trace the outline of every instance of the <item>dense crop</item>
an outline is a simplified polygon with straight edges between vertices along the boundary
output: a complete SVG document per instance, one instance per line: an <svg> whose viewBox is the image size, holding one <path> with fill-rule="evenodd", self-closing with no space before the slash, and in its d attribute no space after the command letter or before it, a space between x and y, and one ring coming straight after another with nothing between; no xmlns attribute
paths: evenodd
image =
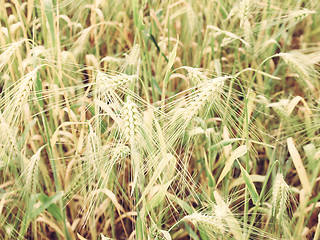
<svg viewBox="0 0 320 240"><path fill-rule="evenodd" d="M96 0L0 0L0 239L241 239L319 239L320 233L320 82L319 74L320 52L320 4L318 0L254 1L214 0L210 1Z"/></svg>

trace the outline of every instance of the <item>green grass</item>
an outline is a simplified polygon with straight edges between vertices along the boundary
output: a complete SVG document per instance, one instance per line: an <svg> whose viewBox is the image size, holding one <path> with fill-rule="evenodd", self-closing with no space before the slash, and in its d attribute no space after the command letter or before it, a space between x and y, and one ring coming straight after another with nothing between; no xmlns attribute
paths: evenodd
<svg viewBox="0 0 320 240"><path fill-rule="evenodd" d="M318 239L320 234L320 137L320 93L319 69L320 57L320 5L317 0L255 1L188 1L114 0L104 1L0 0L0 239L196 239Z"/></svg>

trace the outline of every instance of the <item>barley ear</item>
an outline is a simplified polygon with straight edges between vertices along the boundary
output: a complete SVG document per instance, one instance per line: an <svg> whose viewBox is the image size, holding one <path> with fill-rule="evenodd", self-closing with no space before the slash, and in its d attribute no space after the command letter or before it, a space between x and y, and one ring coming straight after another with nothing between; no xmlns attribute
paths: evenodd
<svg viewBox="0 0 320 240"><path fill-rule="evenodd" d="M140 138L140 128L142 120L142 118L138 110L138 108L136 104L132 101L130 96L128 96L126 102L123 107L121 111L122 113L122 127L126 140L130 143L131 161L133 169L133 186L131 194L132 195L137 182L140 169L141 161L140 151L138 147L138 145Z"/></svg>
<svg viewBox="0 0 320 240"><path fill-rule="evenodd" d="M26 168L25 175L25 185L24 190L25 188L26 193L36 193L38 184L39 164L41 156L40 158L40 156L42 149L47 145L44 145L38 149L36 153L32 156Z"/></svg>
<svg viewBox="0 0 320 240"><path fill-rule="evenodd" d="M272 214L273 218L275 218L277 222L281 223L285 216L289 199L289 187L285 181L282 174L278 173L276 176L273 187L272 196Z"/></svg>

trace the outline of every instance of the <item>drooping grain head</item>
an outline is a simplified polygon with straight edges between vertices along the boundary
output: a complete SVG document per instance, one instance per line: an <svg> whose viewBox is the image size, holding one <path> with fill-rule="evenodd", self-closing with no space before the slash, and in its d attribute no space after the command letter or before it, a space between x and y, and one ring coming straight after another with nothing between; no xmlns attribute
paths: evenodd
<svg viewBox="0 0 320 240"><path fill-rule="evenodd" d="M28 101L36 80L38 71L41 66L38 66L17 81L16 87L11 88L6 97L0 100L0 110L2 110L2 115L6 123L11 126L15 124L19 121L25 106L27 106Z"/></svg>
<svg viewBox="0 0 320 240"><path fill-rule="evenodd" d="M8 63L10 66L10 63L14 54L22 45L25 40L19 40L21 41L10 43L12 44L7 45L4 47L0 48L0 52L1 50L2 52L0 55L0 71L2 71L5 65L6 66Z"/></svg>
<svg viewBox="0 0 320 240"><path fill-rule="evenodd" d="M288 53L282 53L276 54L281 57L289 67L299 75L299 82L302 86L303 87L307 86L310 90L314 92L316 89L314 85L316 83L313 79L317 74L317 73L314 68L313 63L308 60L304 55L298 52L292 52Z"/></svg>
<svg viewBox="0 0 320 240"><path fill-rule="evenodd" d="M302 21L303 19L310 15L318 13L316 11L307 9L308 8L302 8L304 9L295 10L290 12L289 16L292 20L293 19L298 22Z"/></svg>
<svg viewBox="0 0 320 240"><path fill-rule="evenodd" d="M221 34L227 35L226 36L222 41L220 45L220 47L222 47L226 46L230 43L236 40L238 40L243 43L246 47L250 47L250 44L246 41L237 35L232 32L226 31L227 30L222 30L216 26L208 25L207 28L211 30L213 30Z"/></svg>
<svg viewBox="0 0 320 240"><path fill-rule="evenodd" d="M189 222L193 224L197 230L206 232L209 235L215 239L219 239L224 233L225 235L225 227L226 227L225 223L221 221L214 215L210 215L197 212L193 213L193 214L185 216L182 220L183 221Z"/></svg>
<svg viewBox="0 0 320 240"><path fill-rule="evenodd" d="M179 142L179 139L183 136L185 131L189 125L191 121L201 113L205 115L212 109L216 109L221 108L221 94L223 93L223 89L224 83L229 77L217 77L219 78L210 79L206 81L200 83L191 89L194 91L189 94L186 98L180 99L173 104L174 107L170 110L169 115L171 115L170 120L167 125L165 132L169 134L168 139L168 145L172 147Z"/></svg>
<svg viewBox="0 0 320 240"><path fill-rule="evenodd" d="M115 90L119 87L120 87L133 80L137 79L137 76L135 75L130 75L122 74L120 73L115 75L109 74L99 71L98 71L96 76L96 80L98 91L103 94L103 93L108 92Z"/></svg>
<svg viewBox="0 0 320 240"><path fill-rule="evenodd" d="M209 78L205 75L201 69L190 67L184 67L184 69L186 69L188 73L187 72L187 76L190 80L193 85L196 85L201 83L202 82L209 80Z"/></svg>
<svg viewBox="0 0 320 240"><path fill-rule="evenodd" d="M189 106L185 109L186 111L186 116L188 116L188 118L192 118L197 115L198 115L199 111L208 103L212 102L215 98L216 99L220 97L225 80L230 77L219 77L217 78L208 80L208 81L198 84L198 90L197 95L194 96L193 102L191 102Z"/></svg>

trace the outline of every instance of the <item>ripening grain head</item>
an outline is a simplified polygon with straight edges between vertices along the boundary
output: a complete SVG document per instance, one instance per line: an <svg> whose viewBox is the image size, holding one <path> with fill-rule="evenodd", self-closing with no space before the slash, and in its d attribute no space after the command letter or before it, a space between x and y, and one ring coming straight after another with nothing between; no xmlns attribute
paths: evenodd
<svg viewBox="0 0 320 240"><path fill-rule="evenodd" d="M319 75L315 69L314 70L314 66L313 62L310 62L308 58L301 53L294 51L295 52L285 53L279 53L278 56L280 56L291 69L292 70L296 72L299 76L298 81L299 79L298 83L301 84L301 87L307 87L313 92L315 91L318 84L315 78Z"/></svg>
<svg viewBox="0 0 320 240"><path fill-rule="evenodd" d="M216 216L212 215L205 214L197 212L193 213L193 214L185 216L182 220L182 221L186 221L192 223L195 227L196 229L204 231L205 230L207 230L211 232L216 237L224 233L224 230L221 234L221 230L223 230L225 226L225 225L216 218Z"/></svg>
<svg viewBox="0 0 320 240"><path fill-rule="evenodd" d="M13 58L13 57L15 53L22 45L25 41L26 40L19 40L21 41L14 42L5 46L0 48L1 53L0 56L0 71L2 71L5 66L8 65L10 66L12 64ZM0 81L1 83L1 78Z"/></svg>
<svg viewBox="0 0 320 240"><path fill-rule="evenodd" d="M139 113L137 105L132 101L130 96L128 96L126 102L123 107L121 111L123 117L122 120L122 126L126 139L132 144L140 139L138 135L140 131L139 130L139 129L141 125L141 120L142 118L140 113Z"/></svg>
<svg viewBox="0 0 320 240"><path fill-rule="evenodd" d="M213 211L209 213L196 212L186 216L182 218L182 221L186 221L192 223L196 229L205 233L209 236L215 239L220 239L224 236L234 236L230 239L236 238L235 239L243 239L242 231L239 220L234 217L229 208L228 204L220 202L220 203L212 205Z"/></svg>
<svg viewBox="0 0 320 240"><path fill-rule="evenodd" d="M41 146L37 151L30 159L30 160L25 170L24 175L25 180L25 184L23 188L25 192L25 193L29 194L33 193L37 193L39 185L39 164L41 157L41 153L42 149L46 146Z"/></svg>
<svg viewBox="0 0 320 240"><path fill-rule="evenodd" d="M188 71L187 76L190 80L193 85L194 86L200 84L201 82L208 81L209 79L205 74L203 71L203 69L201 69L190 67L184 66L186 67L182 67Z"/></svg>
<svg viewBox="0 0 320 240"><path fill-rule="evenodd" d="M319 0L283 1L230 1L181 1L95 0L28 1L8 0L0 3L0 197L0 239L35 239L39 238L72 239L82 236L86 239L196 239L301 239L304 232L309 232L309 238L319 239L320 225L316 223L314 210L318 208L317 197L320 167L317 163L320 154L318 101L319 77ZM295 207L291 190L301 194L299 206ZM289 154L283 139L294 139L297 144L288 144ZM282 173L269 180L280 164Z"/></svg>
<svg viewBox="0 0 320 240"><path fill-rule="evenodd" d="M287 207L289 199L289 187L285 181L282 174L278 173L276 176L273 187L272 192L272 216L276 218L277 221L282 222L287 212Z"/></svg>
<svg viewBox="0 0 320 240"><path fill-rule="evenodd" d="M110 91L115 90L120 87L138 78L137 77L136 75L129 75L118 73L120 74L109 74L98 71L96 76L97 88L98 88L100 93L102 93Z"/></svg>
<svg viewBox="0 0 320 240"><path fill-rule="evenodd" d="M17 82L16 86L11 89L8 94L4 98L0 100L0 108L3 112L3 116L6 121L8 124L12 124L16 122L21 113L23 109L23 105L27 103L31 92L32 91L37 77L37 73L40 67L35 67L32 71L28 73L24 76Z"/></svg>
<svg viewBox="0 0 320 240"><path fill-rule="evenodd" d="M186 107L186 116L190 117L191 118L197 115L198 115L199 111L203 109L203 108L206 104L211 102L219 97L222 91L225 80L229 78L230 77L221 77L217 78L211 79L205 82L203 82L197 85L198 89L192 101L188 107Z"/></svg>
<svg viewBox="0 0 320 240"><path fill-rule="evenodd" d="M133 169L133 186L131 194L132 194L137 183L141 166L141 158L139 146L139 142L141 138L140 131L141 124L142 118L139 112L136 104L132 101L129 95L126 102L121 110L122 119L122 123L120 127L124 134L125 140L129 142L130 146L131 158Z"/></svg>

